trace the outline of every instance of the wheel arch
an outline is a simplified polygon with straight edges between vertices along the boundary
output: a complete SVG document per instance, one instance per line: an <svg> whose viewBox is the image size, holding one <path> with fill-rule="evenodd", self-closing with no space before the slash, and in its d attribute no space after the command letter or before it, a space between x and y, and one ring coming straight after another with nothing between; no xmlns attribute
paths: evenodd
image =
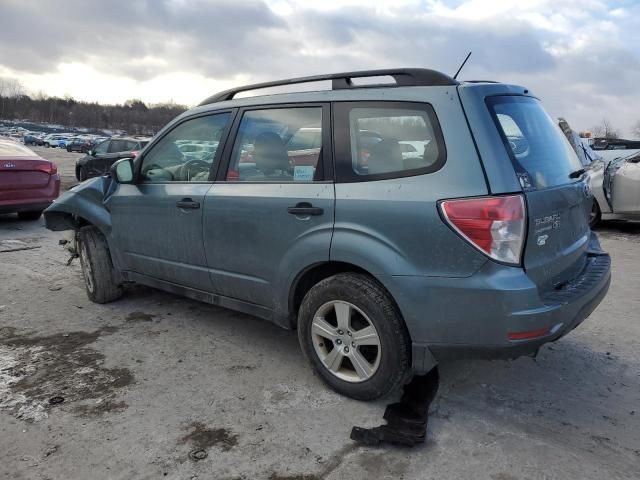
<svg viewBox="0 0 640 480"><path fill-rule="evenodd" d="M105 208L104 197L107 190L106 180L102 176L79 185L64 193L49 206L44 212L46 228L53 231L76 230L86 225L92 225L98 228L105 237L109 238L111 231L111 213Z"/></svg>
<svg viewBox="0 0 640 480"><path fill-rule="evenodd" d="M303 299L306 294L314 285L328 277L341 273L359 273L367 276L379 285L388 295L398 312L402 317L402 313L395 299L388 288L375 275L363 268L355 264L339 261L327 261L314 264L309 266L300 272L296 276L289 289L288 309L289 313L291 327L296 329L298 312Z"/></svg>

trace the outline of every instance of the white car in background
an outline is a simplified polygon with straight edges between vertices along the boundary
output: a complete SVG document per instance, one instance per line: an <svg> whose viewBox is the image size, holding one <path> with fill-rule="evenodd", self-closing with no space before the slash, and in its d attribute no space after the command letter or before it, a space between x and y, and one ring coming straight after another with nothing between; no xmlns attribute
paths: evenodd
<svg viewBox="0 0 640 480"><path fill-rule="evenodd" d="M596 225L602 220L640 220L640 149L616 149L594 150L590 139L580 137L576 132L572 130L564 119L559 119L559 125L577 154L586 172L589 176L594 199L590 222L592 227Z"/></svg>
<svg viewBox="0 0 640 480"><path fill-rule="evenodd" d="M43 137L44 146L48 148L50 147L53 148L60 147L62 142L64 141L66 146L67 136L62 134L50 134Z"/></svg>

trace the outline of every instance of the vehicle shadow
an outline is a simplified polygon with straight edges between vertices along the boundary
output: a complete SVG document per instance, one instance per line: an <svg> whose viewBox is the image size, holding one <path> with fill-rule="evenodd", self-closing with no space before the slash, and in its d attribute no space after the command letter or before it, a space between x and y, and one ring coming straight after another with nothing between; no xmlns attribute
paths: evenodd
<svg viewBox="0 0 640 480"><path fill-rule="evenodd" d="M594 228L594 231L601 236L610 236L614 237L619 236L627 238L633 238L634 235L640 234L640 221L609 220L601 222Z"/></svg>
<svg viewBox="0 0 640 480"><path fill-rule="evenodd" d="M35 231L43 226L43 216L36 220L21 220L16 213L6 213L4 214L0 214L0 232L15 231L22 231L26 232Z"/></svg>

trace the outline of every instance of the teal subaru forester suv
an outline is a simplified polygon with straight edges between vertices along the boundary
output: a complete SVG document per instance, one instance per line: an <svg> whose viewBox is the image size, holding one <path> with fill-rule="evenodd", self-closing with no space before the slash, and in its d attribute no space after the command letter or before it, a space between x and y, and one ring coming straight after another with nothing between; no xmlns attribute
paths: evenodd
<svg viewBox="0 0 640 480"><path fill-rule="evenodd" d="M66 192L45 213L47 228L74 231L89 299L102 304L119 298L127 284L135 282L264 318L286 328L297 328L302 351L325 382L344 395L363 400L378 398L401 386L414 373L427 373L443 359L464 357L511 358L527 354L571 331L594 310L609 289L611 261L588 226L593 199L587 175L564 136L533 93L521 86L490 82L459 82L439 72L422 68L339 73L251 85L219 93L172 121L135 157L115 162L110 175L88 180ZM308 92L260 95L261 89L307 83ZM259 95L235 98L248 90Z"/></svg>

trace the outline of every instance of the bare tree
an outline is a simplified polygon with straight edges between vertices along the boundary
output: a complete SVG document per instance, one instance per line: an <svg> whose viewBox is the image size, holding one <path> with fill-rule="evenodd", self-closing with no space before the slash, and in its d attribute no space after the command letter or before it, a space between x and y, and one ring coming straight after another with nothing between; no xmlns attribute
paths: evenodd
<svg viewBox="0 0 640 480"><path fill-rule="evenodd" d="M600 124L593 126L591 129L595 137L606 138L619 138L620 134L618 129L614 127L608 119L603 119Z"/></svg>

